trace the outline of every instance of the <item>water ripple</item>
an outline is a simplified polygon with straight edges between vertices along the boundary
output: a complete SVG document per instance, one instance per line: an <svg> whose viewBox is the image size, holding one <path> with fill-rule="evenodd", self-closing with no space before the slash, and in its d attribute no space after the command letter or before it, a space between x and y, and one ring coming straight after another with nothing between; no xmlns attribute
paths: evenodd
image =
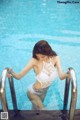
<svg viewBox="0 0 80 120"><path fill-rule="evenodd" d="M53 36L42 34L19 34L17 35L12 35L5 39L2 39L2 43L5 43L6 44L9 43L10 44L11 43L12 45L15 41L16 43L16 39L18 44L18 42L23 42L24 44L27 43L27 45L30 41L32 45L32 42L36 43L38 41L42 39L46 40L51 43L56 44L60 45L59 44L70 46L80 46L80 37L78 36L79 37L73 36L75 37L63 36ZM7 43L6 43L6 42L7 40Z"/></svg>

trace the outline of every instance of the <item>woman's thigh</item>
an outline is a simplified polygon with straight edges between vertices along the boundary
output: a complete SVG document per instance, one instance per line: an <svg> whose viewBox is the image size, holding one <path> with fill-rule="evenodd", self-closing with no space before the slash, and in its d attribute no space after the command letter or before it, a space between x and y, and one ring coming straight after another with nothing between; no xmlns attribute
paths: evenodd
<svg viewBox="0 0 80 120"><path fill-rule="evenodd" d="M44 95L40 96L35 94L36 93L31 93L29 90L27 93L28 97L32 103L32 104L36 106L40 109L43 109L44 107L43 103L42 102L42 101L44 97Z"/></svg>

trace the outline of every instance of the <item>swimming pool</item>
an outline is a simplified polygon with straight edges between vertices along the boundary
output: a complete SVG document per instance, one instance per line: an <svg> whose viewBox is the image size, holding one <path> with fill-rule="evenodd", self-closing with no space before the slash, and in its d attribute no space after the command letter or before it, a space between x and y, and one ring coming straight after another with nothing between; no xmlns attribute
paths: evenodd
<svg viewBox="0 0 80 120"><path fill-rule="evenodd" d="M72 67L75 69L77 76L77 83L78 91L80 91L80 87L79 77L80 79L79 73L80 69L79 67L80 61L80 57L79 53L80 49L80 25L79 27L80 22L79 19L80 19L79 15L80 11L80 6L79 8L80 3L74 4L69 3L65 4L61 4L57 2L57 0L27 0L10 0L0 0L0 70L0 74L5 67L11 67L17 72L19 72L25 65L32 56L32 50L34 45L38 40L43 39L47 40L60 57L61 57L62 65L64 72L67 72L68 67ZM65 81L60 81L58 77L52 85L49 90L45 99L44 103L47 109L51 110L55 110L63 109L64 89L65 85ZM14 81L16 92L18 107L19 109L24 110L30 110L31 108L31 103L26 95L27 87L32 83L35 81L35 73L31 70L26 76L19 81L15 80ZM12 104L9 86L7 80L6 90L9 109L13 109ZM79 102L80 97L80 93L78 92L77 104L76 108L80 110L80 100Z"/></svg>

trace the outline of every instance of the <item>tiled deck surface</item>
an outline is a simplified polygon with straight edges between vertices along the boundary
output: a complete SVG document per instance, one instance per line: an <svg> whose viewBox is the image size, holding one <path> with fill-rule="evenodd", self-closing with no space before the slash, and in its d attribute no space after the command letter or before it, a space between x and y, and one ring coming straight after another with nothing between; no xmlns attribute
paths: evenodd
<svg viewBox="0 0 80 120"><path fill-rule="evenodd" d="M9 111L10 119L8 120L68 120L68 118L65 113L67 112L65 111L59 111L55 110L47 111L28 111L24 110L26 111L14 111L16 112L12 111ZM80 110L75 110L75 113L74 120L80 120ZM67 113L69 112L68 110Z"/></svg>

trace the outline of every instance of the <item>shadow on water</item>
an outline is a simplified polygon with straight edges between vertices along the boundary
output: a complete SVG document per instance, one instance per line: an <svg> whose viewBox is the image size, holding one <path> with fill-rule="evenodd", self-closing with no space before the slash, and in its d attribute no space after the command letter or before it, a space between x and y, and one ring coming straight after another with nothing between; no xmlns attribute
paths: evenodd
<svg viewBox="0 0 80 120"><path fill-rule="evenodd" d="M0 3L4 3L5 0L0 0Z"/></svg>
<svg viewBox="0 0 80 120"><path fill-rule="evenodd" d="M0 5L2 5L6 3L8 3L12 0L0 0Z"/></svg>

